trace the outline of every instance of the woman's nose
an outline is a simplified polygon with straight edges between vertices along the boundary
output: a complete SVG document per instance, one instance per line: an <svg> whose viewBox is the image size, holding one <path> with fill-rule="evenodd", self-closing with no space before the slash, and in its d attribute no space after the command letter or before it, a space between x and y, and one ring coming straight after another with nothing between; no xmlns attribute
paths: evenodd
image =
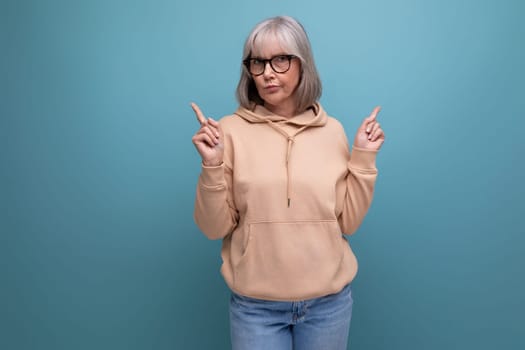
<svg viewBox="0 0 525 350"><path fill-rule="evenodd" d="M273 67L272 69L270 61L266 62L265 63L264 69L263 73L264 78L265 77L273 75Z"/></svg>

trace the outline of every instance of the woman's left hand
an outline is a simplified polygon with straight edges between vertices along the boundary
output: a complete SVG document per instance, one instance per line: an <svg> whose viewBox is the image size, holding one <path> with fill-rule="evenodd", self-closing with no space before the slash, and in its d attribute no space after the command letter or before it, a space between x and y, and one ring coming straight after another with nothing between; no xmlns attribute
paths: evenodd
<svg viewBox="0 0 525 350"><path fill-rule="evenodd" d="M376 119L377 115L382 107L377 106L368 117L364 119L356 134L354 141L354 146L357 147L372 150L379 150L384 142L385 138L384 133Z"/></svg>

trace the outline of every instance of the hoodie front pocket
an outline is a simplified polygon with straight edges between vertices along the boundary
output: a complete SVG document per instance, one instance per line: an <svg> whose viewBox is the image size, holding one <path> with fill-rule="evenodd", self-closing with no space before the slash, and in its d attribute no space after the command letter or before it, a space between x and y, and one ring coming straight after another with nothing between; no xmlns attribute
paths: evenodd
<svg viewBox="0 0 525 350"><path fill-rule="evenodd" d="M339 271L343 256L343 245L347 242L343 239L337 220L328 220L324 221L266 222L249 223L248 242L241 258L234 268L235 279L234 283L235 289L248 295L272 298L278 298L282 295L303 295L313 293L318 290L320 285L328 287Z"/></svg>

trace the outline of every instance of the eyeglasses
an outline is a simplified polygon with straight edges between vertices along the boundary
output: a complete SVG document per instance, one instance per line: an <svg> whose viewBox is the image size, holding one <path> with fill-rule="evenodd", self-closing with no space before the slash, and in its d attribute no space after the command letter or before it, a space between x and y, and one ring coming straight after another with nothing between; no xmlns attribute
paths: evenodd
<svg viewBox="0 0 525 350"><path fill-rule="evenodd" d="M257 76L263 74L267 64L269 61L271 67L274 72L279 73L283 73L287 72L290 68L292 59L298 57L294 55L278 55L269 59L253 58L248 58L243 61L244 64L252 75Z"/></svg>

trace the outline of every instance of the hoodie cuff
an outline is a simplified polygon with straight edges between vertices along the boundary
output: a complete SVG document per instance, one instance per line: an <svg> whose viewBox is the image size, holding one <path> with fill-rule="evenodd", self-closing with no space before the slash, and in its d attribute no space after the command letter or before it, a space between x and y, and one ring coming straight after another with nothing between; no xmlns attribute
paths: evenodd
<svg viewBox="0 0 525 350"><path fill-rule="evenodd" d="M357 147L353 146L351 154L349 164L353 168L367 170L376 170L376 166L375 161L378 151L379 150L371 150Z"/></svg>
<svg viewBox="0 0 525 350"><path fill-rule="evenodd" d="M204 187L210 188L214 188L216 189L222 187L226 184L224 173L224 164L217 166L208 166L202 165L201 173L200 176L201 182Z"/></svg>

